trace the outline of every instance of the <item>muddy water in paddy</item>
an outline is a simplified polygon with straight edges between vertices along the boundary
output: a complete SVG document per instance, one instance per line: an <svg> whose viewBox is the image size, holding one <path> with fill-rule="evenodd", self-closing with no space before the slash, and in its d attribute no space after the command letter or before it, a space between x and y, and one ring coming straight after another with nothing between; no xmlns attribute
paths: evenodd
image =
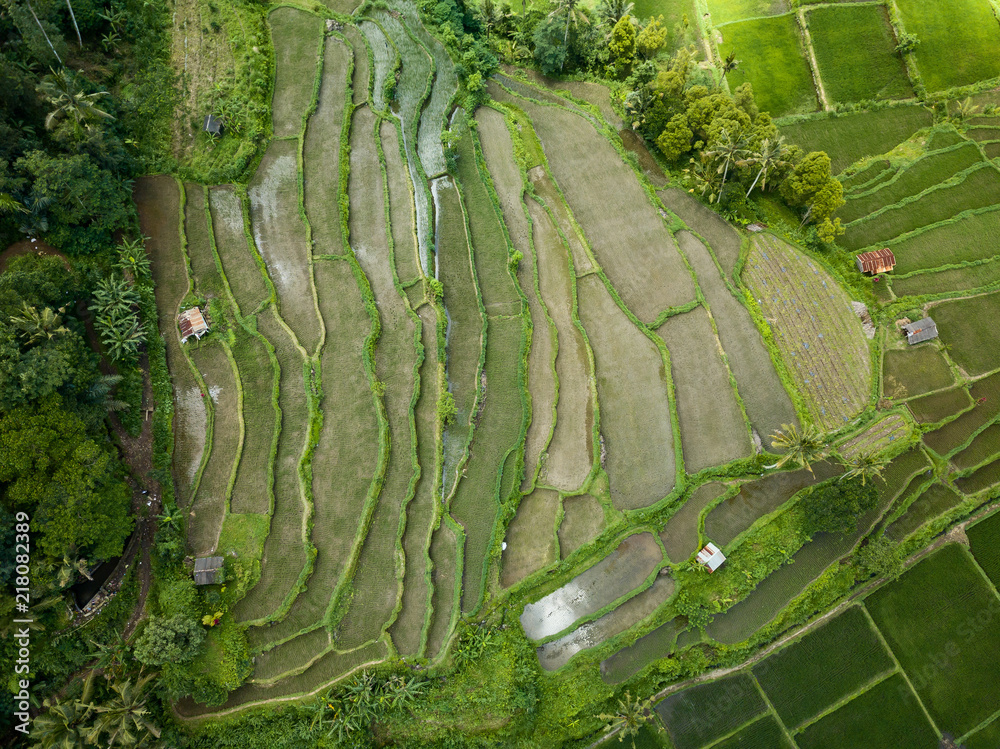
<svg viewBox="0 0 1000 749"><path fill-rule="evenodd" d="M558 589L536 602L526 605L519 619L529 639L538 640L554 635L570 626L580 618L593 614L642 584L663 561L662 550L651 533L640 533L627 538L611 554Z"/></svg>

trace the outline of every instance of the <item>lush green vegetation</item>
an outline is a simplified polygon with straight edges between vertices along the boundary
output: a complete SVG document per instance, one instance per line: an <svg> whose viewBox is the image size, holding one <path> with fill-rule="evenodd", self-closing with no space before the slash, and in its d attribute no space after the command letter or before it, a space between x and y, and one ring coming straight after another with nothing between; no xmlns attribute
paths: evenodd
<svg viewBox="0 0 1000 749"><path fill-rule="evenodd" d="M0 237L37 237L0 257L0 494L4 515L32 513L38 633L32 653L42 743L74 730L112 739L111 712L169 746L585 746L612 729L642 745L694 747L918 746L992 722L996 683L979 646L994 648L993 588L964 549L950 545L900 575L908 558L996 494L1000 388L989 327L995 288L989 245L997 187L995 96L964 97L988 86L989 62L935 69L946 43L912 4L800 6L766 0L526 5L439 0L351 3L181 2L167 14L126 0L4 0L0 169ZM61 603L96 561L121 554L131 528L137 529L99 615L77 617ZM898 251L895 278L861 278L848 250L884 244ZM941 324L941 342L905 349L893 322L930 313ZM208 336L181 344L176 313L197 304L209 319ZM195 586L189 556L223 556L225 583ZM991 575L989 520L968 530L974 554ZM712 576L691 558L709 540L729 557ZM870 583L873 594L832 621L814 619ZM942 76L974 87L930 98ZM207 111L222 116L221 134L201 132ZM982 51L996 40L979 29L964 38ZM0 571L10 588L17 562L5 552ZM672 689L655 713L648 697ZM747 661L781 637L769 658Z"/></svg>

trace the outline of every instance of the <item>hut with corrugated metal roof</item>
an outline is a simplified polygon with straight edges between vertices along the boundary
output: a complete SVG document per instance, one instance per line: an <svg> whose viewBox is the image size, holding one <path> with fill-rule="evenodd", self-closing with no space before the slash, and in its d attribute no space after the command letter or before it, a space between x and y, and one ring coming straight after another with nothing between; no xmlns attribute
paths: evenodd
<svg viewBox="0 0 1000 749"><path fill-rule="evenodd" d="M194 574L194 580L196 585L201 585L220 584L224 582L224 558L219 556L214 557L201 557L195 559Z"/></svg>
<svg viewBox="0 0 1000 749"><path fill-rule="evenodd" d="M178 318L178 324L182 343L186 342L189 338L194 337L198 340L209 331L209 327L199 307L196 306L182 312Z"/></svg>
<svg viewBox="0 0 1000 749"><path fill-rule="evenodd" d="M709 570L709 572L714 572L725 562L726 558L722 551L716 546L710 542L697 554L697 561Z"/></svg>
<svg viewBox="0 0 1000 749"><path fill-rule="evenodd" d="M893 270L896 263L893 252L887 248L879 250L866 252L856 256L856 263L860 272L867 273L875 275Z"/></svg>
<svg viewBox="0 0 1000 749"><path fill-rule="evenodd" d="M926 317L920 320L903 325L902 330L906 334L908 343L914 345L938 337L938 331L935 322L930 317Z"/></svg>

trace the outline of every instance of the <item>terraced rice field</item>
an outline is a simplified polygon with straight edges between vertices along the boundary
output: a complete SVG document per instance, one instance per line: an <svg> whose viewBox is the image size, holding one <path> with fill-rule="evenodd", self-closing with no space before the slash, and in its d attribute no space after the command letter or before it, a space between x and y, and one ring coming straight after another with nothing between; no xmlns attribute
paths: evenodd
<svg viewBox="0 0 1000 749"><path fill-rule="evenodd" d="M677 394L677 403L686 471L691 473L750 455L753 451L746 420L737 400L728 369L720 354L722 346L717 341L708 313L703 307L690 312L669 318L656 332L666 345L671 359L671 371Z"/></svg>
<svg viewBox="0 0 1000 749"><path fill-rule="evenodd" d="M799 145L806 151L825 150L831 158L833 172L837 174L865 156L876 156L886 153L924 127L933 123L933 115L920 105L907 105L861 113L819 117L783 125L780 130L790 141Z"/></svg>
<svg viewBox="0 0 1000 749"><path fill-rule="evenodd" d="M777 238L758 237L744 271L744 279L749 286L814 420L828 429L834 429L850 421L867 403L871 389L870 354L860 321L851 308L849 298L818 262L791 251L789 246Z"/></svg>
<svg viewBox="0 0 1000 749"><path fill-rule="evenodd" d="M273 132L254 171L239 185L197 185L161 177L141 179L134 189L157 283L157 315L173 383L173 473L191 554L236 554L250 573L246 594L230 608L254 657L252 676L219 707L179 702L178 715L190 718L312 696L360 668L394 660L450 670L458 634L512 611L552 686L599 671L606 684L666 676L673 658L694 659L793 623L817 578L838 575L869 532L904 541L939 529L999 484L1000 377L990 336L996 295L919 299L939 322L942 342L910 350L885 337L869 342L835 271L850 260L831 251L830 266L773 234L744 233L669 181L619 120L608 89L592 83L499 75L487 85L496 100L472 113L455 106L460 72L409 0L395 1L324 31L322 14L281 6L268 15L274 48ZM966 685L922 672L921 649L937 647L939 630L911 633L902 617L915 577L950 546L847 612L749 669L673 694L657 708L675 749L830 746L828 735L855 736L880 704L895 711L873 740L919 747L929 734L920 699L938 725L968 732L988 717L986 703ZM892 245L900 265L876 296L951 292L989 283L995 220L996 174L971 139L989 142L988 122L969 130L941 125L926 139L846 173L845 247ZM708 0L721 54L737 48L742 62L727 84L753 81L763 110L809 113L819 106L797 18L809 20L821 80L831 101L909 94L880 5L792 8L782 0ZM849 534L817 534L751 591L741 586L703 629L683 614L692 556L710 539L745 565L799 492L846 470L823 460L805 469L767 473L771 435L787 424L815 424L835 457L897 453L916 433L905 407L928 431L919 437L941 462L914 448L889 463L877 503ZM880 157L929 121L929 112L908 106L784 125L783 131L805 148L828 147L838 172L864 156ZM180 344L175 317L183 304L206 310L213 330L202 340ZM922 582L951 623L969 601L949 598L936 573ZM830 72L859 27L866 30L851 79ZM949 560L978 604L987 599L970 560ZM974 552L990 575L989 526L969 530ZM971 673L965 650L955 662L985 694L991 674ZM884 351L881 394L872 382L872 353ZM675 21L700 9L683 2L667 9ZM666 743L650 729L642 740Z"/></svg>

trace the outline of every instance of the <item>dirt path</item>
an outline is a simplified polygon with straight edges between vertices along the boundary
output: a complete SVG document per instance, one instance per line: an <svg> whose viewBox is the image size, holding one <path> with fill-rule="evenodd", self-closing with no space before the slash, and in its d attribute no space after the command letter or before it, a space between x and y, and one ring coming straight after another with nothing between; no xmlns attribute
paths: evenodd
<svg viewBox="0 0 1000 749"><path fill-rule="evenodd" d="M864 585L828 611L812 620L790 631L740 664L734 666L712 670L687 680L669 685L651 697L651 701L655 704L674 693L698 684L718 679L754 665L785 645L818 627L834 617L876 588L887 582L887 578L879 578ZM981 508L968 518L942 534L930 544L912 555L904 562L901 574L935 551L949 543L960 543L967 546L969 542L966 532L968 527L1000 507L1000 502L996 502ZM599 736L587 749L594 749L611 737L616 735L623 729L619 726Z"/></svg>
<svg viewBox="0 0 1000 749"><path fill-rule="evenodd" d="M24 239L9 246L0 253L0 272L2 272L11 258L18 256L30 254L47 255L58 256L64 260L68 269L69 263L67 256L53 247L39 240Z"/></svg>

